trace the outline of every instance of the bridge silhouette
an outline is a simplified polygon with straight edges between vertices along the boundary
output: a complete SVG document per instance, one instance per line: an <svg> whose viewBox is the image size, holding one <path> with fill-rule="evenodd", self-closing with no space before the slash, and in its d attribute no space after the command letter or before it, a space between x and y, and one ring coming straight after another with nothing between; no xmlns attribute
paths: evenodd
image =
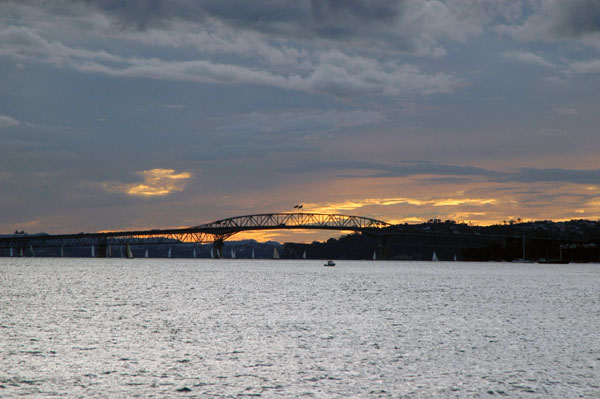
<svg viewBox="0 0 600 399"><path fill-rule="evenodd" d="M257 230L293 230L297 229L351 231L373 236L379 239L378 243L379 259L385 259L387 248L387 236L386 232L392 225L383 221L365 217L335 214L297 212L295 213L265 213L232 217L188 228L139 230L70 234L58 234L54 235L44 234L16 234L0 238L0 248L10 248L11 257L14 253L21 256L27 251L34 257L36 247L61 247L61 254L64 247L81 246L97 247L99 255L109 252L106 250L112 246L125 246L129 254L129 247L135 245L154 245L180 243L189 243L212 244L218 254L222 254L223 242L238 232Z"/></svg>

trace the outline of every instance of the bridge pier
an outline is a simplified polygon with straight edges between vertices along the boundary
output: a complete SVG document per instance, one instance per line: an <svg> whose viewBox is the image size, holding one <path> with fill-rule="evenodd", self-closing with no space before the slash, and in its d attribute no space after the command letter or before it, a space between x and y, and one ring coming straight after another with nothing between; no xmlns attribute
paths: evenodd
<svg viewBox="0 0 600 399"><path fill-rule="evenodd" d="M388 260L389 258L389 236L387 235L378 235L378 241L377 245L378 259L381 260Z"/></svg>
<svg viewBox="0 0 600 399"><path fill-rule="evenodd" d="M224 239L220 238L214 240L212 246L213 244L214 254L215 258L219 259L223 258Z"/></svg>

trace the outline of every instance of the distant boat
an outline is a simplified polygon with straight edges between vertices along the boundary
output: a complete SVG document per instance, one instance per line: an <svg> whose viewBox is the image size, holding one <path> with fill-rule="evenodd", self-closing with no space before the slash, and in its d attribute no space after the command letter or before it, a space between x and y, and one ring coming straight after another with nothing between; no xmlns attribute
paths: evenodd
<svg viewBox="0 0 600 399"><path fill-rule="evenodd" d="M522 241L522 258L512 260L513 263L533 263L533 261L526 259L526 255L525 240L525 235L523 232Z"/></svg>
<svg viewBox="0 0 600 399"><path fill-rule="evenodd" d="M323 265L327 267L332 267L336 265L334 261L333 260L329 260Z"/></svg>
<svg viewBox="0 0 600 399"><path fill-rule="evenodd" d="M130 246L128 242L127 241L126 248L127 258L131 259L133 258L133 254Z"/></svg>
<svg viewBox="0 0 600 399"><path fill-rule="evenodd" d="M95 257L95 248L93 244L91 247L91 257Z"/></svg>
<svg viewBox="0 0 600 399"><path fill-rule="evenodd" d="M303 257L302 255L303 259L306 259L307 254L306 253L306 249L303 253Z"/></svg>
<svg viewBox="0 0 600 399"><path fill-rule="evenodd" d="M149 258L149 252L147 248L145 251L144 257L146 258Z"/></svg>
<svg viewBox="0 0 600 399"><path fill-rule="evenodd" d="M439 260L437 256L435 251L434 250L432 257L432 261L439 261Z"/></svg>
<svg viewBox="0 0 600 399"><path fill-rule="evenodd" d="M13 249L14 248L10 247L10 257L13 257ZM62 247L61 248L62 250Z"/></svg>
<svg viewBox="0 0 600 399"><path fill-rule="evenodd" d="M169 247L167 257L170 258L171 258L172 254L171 247Z"/></svg>
<svg viewBox="0 0 600 399"><path fill-rule="evenodd" d="M377 259L376 251L374 251L373 254L372 259L375 260Z"/></svg>
<svg viewBox="0 0 600 399"><path fill-rule="evenodd" d="M193 251L193 255L192 253L194 259L195 258L197 257L196 253L196 249L194 247Z"/></svg>
<svg viewBox="0 0 600 399"><path fill-rule="evenodd" d="M533 263L533 261L525 259L519 258L518 259L514 259L513 258L512 263Z"/></svg>
<svg viewBox="0 0 600 399"><path fill-rule="evenodd" d="M274 247L273 258L274 259L279 259L279 254L276 247L275 249Z"/></svg>
<svg viewBox="0 0 600 399"><path fill-rule="evenodd" d="M236 254L234 249L232 247L231 252L231 258L234 259L236 258Z"/></svg>
<svg viewBox="0 0 600 399"><path fill-rule="evenodd" d="M454 255L454 259L452 260L457 261L457 257L455 253Z"/></svg>

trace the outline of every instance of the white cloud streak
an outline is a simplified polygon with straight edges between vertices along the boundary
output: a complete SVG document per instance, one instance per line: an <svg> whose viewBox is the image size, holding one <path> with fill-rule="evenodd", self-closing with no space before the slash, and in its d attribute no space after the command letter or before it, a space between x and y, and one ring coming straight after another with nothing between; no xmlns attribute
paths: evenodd
<svg viewBox="0 0 600 399"><path fill-rule="evenodd" d="M21 122L11 117L6 115L0 114L0 128L10 127L13 126L17 126L21 124Z"/></svg>
<svg viewBox="0 0 600 399"><path fill-rule="evenodd" d="M503 57L510 60L528 64L538 66L549 69L554 69L555 65L543 57L528 51L524 51L522 50L518 51L514 50L501 53Z"/></svg>
<svg viewBox="0 0 600 399"><path fill-rule="evenodd" d="M596 60L572 62L568 68L568 72L580 74L600 73L600 59L594 59Z"/></svg>

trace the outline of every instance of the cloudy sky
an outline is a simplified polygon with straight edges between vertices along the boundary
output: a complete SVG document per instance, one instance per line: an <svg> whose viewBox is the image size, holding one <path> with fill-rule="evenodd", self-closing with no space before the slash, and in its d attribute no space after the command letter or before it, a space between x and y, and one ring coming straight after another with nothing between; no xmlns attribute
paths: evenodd
<svg viewBox="0 0 600 399"><path fill-rule="evenodd" d="M193 1L189 0L1 1L0 6L0 232L69 232L188 226L237 215L291 210L296 203L308 210L367 216L393 222L417 222L433 218L488 224L519 218L526 220L600 219L600 3L596 0L347 0Z"/></svg>

